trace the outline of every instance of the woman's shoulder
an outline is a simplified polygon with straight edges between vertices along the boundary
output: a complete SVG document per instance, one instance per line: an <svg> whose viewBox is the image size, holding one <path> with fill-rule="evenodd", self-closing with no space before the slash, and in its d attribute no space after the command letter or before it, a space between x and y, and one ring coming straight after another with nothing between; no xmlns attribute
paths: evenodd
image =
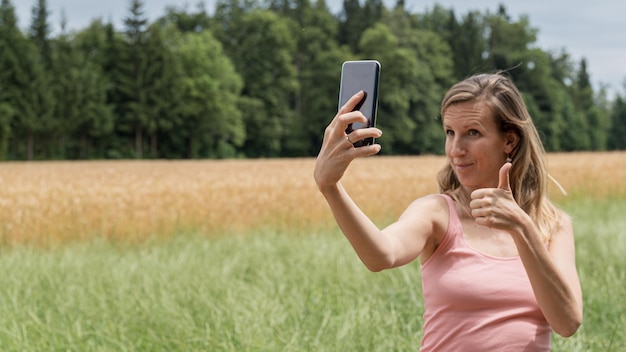
<svg viewBox="0 0 626 352"><path fill-rule="evenodd" d="M573 228L572 219L570 215L565 211L559 208L555 207L555 212L554 229L553 233L555 234L564 233L569 234L573 234Z"/></svg>
<svg viewBox="0 0 626 352"><path fill-rule="evenodd" d="M452 200L449 196L441 194L428 194L414 200L407 208L400 219L412 221L410 220L428 221L432 227L432 233L437 237L442 236L447 230L450 212L450 205Z"/></svg>
<svg viewBox="0 0 626 352"><path fill-rule="evenodd" d="M415 219L425 219L430 227L430 235L420 255L420 260L423 265L426 262L439 246L442 242L448 230L450 215L450 209L454 207L453 200L449 196L442 194L430 194L414 200L405 213L406 216Z"/></svg>
<svg viewBox="0 0 626 352"><path fill-rule="evenodd" d="M551 243L554 236L563 233L573 233L572 223L572 219L568 213L554 204L552 202L548 201L544 209L543 215L547 230L547 235L546 242Z"/></svg>
<svg viewBox="0 0 626 352"><path fill-rule="evenodd" d="M420 197L416 199L408 206L407 211L412 212L417 211L421 212L426 211L432 212L433 214L440 213L441 210L448 210L449 206L449 202L452 202L452 198L450 196L443 194L429 194ZM424 212L420 215L426 215Z"/></svg>

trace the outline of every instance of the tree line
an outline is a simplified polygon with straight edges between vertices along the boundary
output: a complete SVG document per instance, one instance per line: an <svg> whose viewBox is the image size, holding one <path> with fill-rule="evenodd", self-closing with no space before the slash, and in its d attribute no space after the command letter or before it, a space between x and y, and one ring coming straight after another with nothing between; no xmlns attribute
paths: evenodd
<svg viewBox="0 0 626 352"><path fill-rule="evenodd" d="M450 85L474 73L505 70L521 90L548 151L626 149L626 97L619 94L609 99L605 90L592 88L585 58L575 62L566 51L548 52L537 46L538 29L531 26L529 17L511 18L502 4L493 12L468 12L460 15L441 5L417 14L406 10L403 0L388 8L379 0L344 0L341 13L333 14L324 0L219 0L210 13L201 1L195 8L167 7L161 17L151 22L144 13L144 1L131 0L122 28L96 18L85 28L68 32L63 18L58 33L52 35L47 0L35 0L29 25L24 31L19 26L11 0L2 0L0 7L0 160L151 158L189 158L292 157L317 155L325 127L336 113L341 62L354 59L377 59L382 64L378 125L386 133L380 141L386 154L443 153L443 135L439 113L439 102Z"/></svg>

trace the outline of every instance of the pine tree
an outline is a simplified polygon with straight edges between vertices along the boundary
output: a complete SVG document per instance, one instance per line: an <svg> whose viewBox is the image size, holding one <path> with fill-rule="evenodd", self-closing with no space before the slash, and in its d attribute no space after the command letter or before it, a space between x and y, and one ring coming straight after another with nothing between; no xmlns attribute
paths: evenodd
<svg viewBox="0 0 626 352"><path fill-rule="evenodd" d="M347 45L355 53L358 49L358 45L362 34L366 29L371 27L382 18L384 11L383 3L379 0L366 0L362 6L360 0L343 0L343 9L340 18L338 37L338 41L340 45Z"/></svg>
<svg viewBox="0 0 626 352"><path fill-rule="evenodd" d="M34 95L35 103L32 107L36 116L40 123L37 132L40 141L45 149L45 158L58 157L58 153L54 152L54 141L55 137L64 133L62 130L63 124L54 113L56 99L52 87L52 54L50 34L49 13L46 0L38 0L32 10L32 14L31 23L29 31L29 39L33 42L38 54L38 59L35 65L39 66L33 82L33 91L30 93Z"/></svg>
<svg viewBox="0 0 626 352"><path fill-rule="evenodd" d="M14 8L9 0L2 0L0 7L0 51L3 55L0 55L0 160L6 160L9 156L9 141L11 137L12 124L17 112L15 108L15 89L14 80L15 70L18 65L18 56L15 52L13 46L16 35L20 33L17 28L17 21Z"/></svg>
<svg viewBox="0 0 626 352"><path fill-rule="evenodd" d="M37 3L32 8L32 14L31 23L29 31L29 37L35 44L41 57L41 60L46 68L50 67L52 54L51 51L50 37L51 31L48 19L50 14L47 7L47 0L37 0Z"/></svg>
<svg viewBox="0 0 626 352"><path fill-rule="evenodd" d="M5 124L1 132L5 137L9 130L12 143L2 142L0 145L12 145L15 149L14 156L25 156L29 161L35 157L36 138L46 131L46 116L50 113L44 111L42 116L40 108L46 98L38 84L42 82L43 69L37 49L32 42L28 40L18 28L14 8L9 0L2 0L0 7L0 47L2 54L0 58L0 97L1 110L5 117L0 118L0 122ZM5 127L8 122L11 127Z"/></svg>
<svg viewBox="0 0 626 352"><path fill-rule="evenodd" d="M626 138L623 137L626 136L626 95L618 95L615 100L612 108L611 121L611 126L609 140L609 147L614 150L626 150ZM626 81L624 86L626 89Z"/></svg>
<svg viewBox="0 0 626 352"><path fill-rule="evenodd" d="M124 35L125 43L118 59L120 60L118 82L121 101L119 106L120 132L129 132L130 136L134 141L134 156L139 159L143 158L144 142L144 135L148 126L149 114L147 106L146 74L149 67L149 59L146 54L147 27L148 21L144 14L144 3L139 0L131 0L130 15L124 19L125 28Z"/></svg>
<svg viewBox="0 0 626 352"><path fill-rule="evenodd" d="M603 100L600 95L596 96L594 93L590 77L587 71L587 61L583 58L580 63L580 67L578 73L578 78L576 82L575 89L576 103L578 108L586 120L589 127L587 132L591 150L605 150L607 147L608 136L611 122L608 110L603 108L599 101Z"/></svg>
<svg viewBox="0 0 626 352"><path fill-rule="evenodd" d="M181 8L173 6L166 7L166 14L159 21L163 26L169 23L173 23L180 32L194 32L198 33L211 28L210 27L211 19L203 2L198 2L196 6L196 12L188 13L186 6Z"/></svg>

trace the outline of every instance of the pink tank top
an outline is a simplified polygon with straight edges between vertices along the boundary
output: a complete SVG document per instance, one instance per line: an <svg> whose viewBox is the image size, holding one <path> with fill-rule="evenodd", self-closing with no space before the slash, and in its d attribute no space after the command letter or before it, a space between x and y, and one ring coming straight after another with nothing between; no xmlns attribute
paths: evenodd
<svg viewBox="0 0 626 352"><path fill-rule="evenodd" d="M463 231L454 203L450 197L443 195L448 204L450 214L448 229L442 242L432 255L422 266L422 280L425 310L424 315L424 328L421 352L442 351L550 351L551 329L538 306L520 257L502 258L490 256L472 248L465 242Z"/></svg>

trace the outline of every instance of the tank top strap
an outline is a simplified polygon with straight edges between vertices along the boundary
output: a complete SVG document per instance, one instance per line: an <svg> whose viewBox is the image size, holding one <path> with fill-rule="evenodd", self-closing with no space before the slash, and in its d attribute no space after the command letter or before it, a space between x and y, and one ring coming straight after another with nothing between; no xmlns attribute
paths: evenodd
<svg viewBox="0 0 626 352"><path fill-rule="evenodd" d="M422 268L423 272L427 271L427 268L430 262L437 260L436 258L448 252L455 247L461 245L460 241L462 241L463 234L463 230L456 208L454 201L449 195L443 194L438 194L436 195L446 200L448 207L448 224L447 229L441 241L430 257L422 264Z"/></svg>
<svg viewBox="0 0 626 352"><path fill-rule="evenodd" d="M439 194L439 196L443 197L446 201L448 205L449 213L449 219L448 232L450 232L450 229L456 230L457 229L461 229L461 224L457 211L456 206L452 197L446 194Z"/></svg>

